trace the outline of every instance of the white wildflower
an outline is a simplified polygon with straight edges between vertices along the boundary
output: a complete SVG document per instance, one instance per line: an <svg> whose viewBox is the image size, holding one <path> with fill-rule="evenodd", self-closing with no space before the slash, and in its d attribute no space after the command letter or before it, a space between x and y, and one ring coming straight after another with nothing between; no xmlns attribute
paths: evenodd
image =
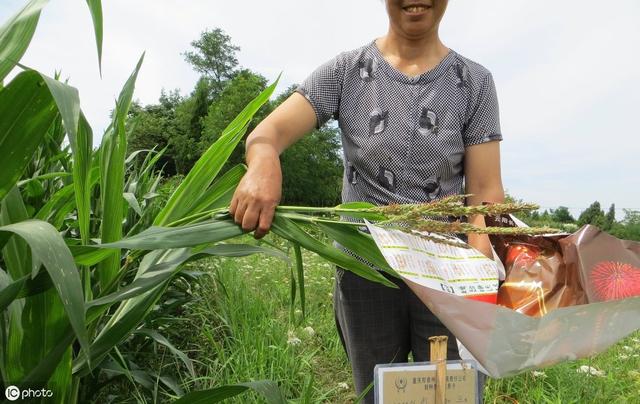
<svg viewBox="0 0 640 404"><path fill-rule="evenodd" d="M625 360L629 359L629 356L624 354L620 354L622 355L619 355L619 359Z"/></svg>
<svg viewBox="0 0 640 404"><path fill-rule="evenodd" d="M633 350L633 348L629 346L622 346L622 349L628 352L632 352Z"/></svg>
<svg viewBox="0 0 640 404"><path fill-rule="evenodd" d="M348 384L344 382L340 382L342 383L338 383L338 389L343 390L348 390L349 388Z"/></svg>
<svg viewBox="0 0 640 404"><path fill-rule="evenodd" d="M289 331L288 336L287 344L294 346L301 344L302 341L292 332L294 331Z"/></svg>
<svg viewBox="0 0 640 404"><path fill-rule="evenodd" d="M532 371L532 376L535 378L546 378L547 376L545 372L543 371Z"/></svg>
<svg viewBox="0 0 640 404"><path fill-rule="evenodd" d="M310 326L308 326L303 329L303 330L307 335L309 337L314 337L316 333L314 329Z"/></svg>
<svg viewBox="0 0 640 404"><path fill-rule="evenodd" d="M583 373L588 374L594 376L603 377L607 374L603 371L587 365L581 365L577 370L578 373Z"/></svg>
<svg viewBox="0 0 640 404"><path fill-rule="evenodd" d="M333 293L329 292L328 295L329 298L333 299Z"/></svg>
<svg viewBox="0 0 640 404"><path fill-rule="evenodd" d="M632 339L631 337L631 341L637 344L640 344L640 339L638 338L633 337Z"/></svg>

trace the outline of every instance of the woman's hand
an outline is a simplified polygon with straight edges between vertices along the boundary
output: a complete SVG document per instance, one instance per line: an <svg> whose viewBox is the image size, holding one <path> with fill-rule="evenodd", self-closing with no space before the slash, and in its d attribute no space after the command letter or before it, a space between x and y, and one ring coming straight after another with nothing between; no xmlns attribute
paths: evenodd
<svg viewBox="0 0 640 404"><path fill-rule="evenodd" d="M262 121L247 138L246 145L246 159L248 167L247 172L240 182L233 195L229 210L235 221L247 232L255 230L254 238L263 238L271 226L276 207L280 201L282 192L282 175L279 156L284 150L316 126L316 115L309 101L299 94L295 92Z"/></svg>
<svg viewBox="0 0 640 404"><path fill-rule="evenodd" d="M247 172L241 180L232 198L230 206L230 212L236 223L242 226L243 230L248 232L255 229L254 237L258 239L264 237L269 230L272 222L276 207L280 201L282 189L282 174L278 154L274 153L264 153L249 168Z"/></svg>

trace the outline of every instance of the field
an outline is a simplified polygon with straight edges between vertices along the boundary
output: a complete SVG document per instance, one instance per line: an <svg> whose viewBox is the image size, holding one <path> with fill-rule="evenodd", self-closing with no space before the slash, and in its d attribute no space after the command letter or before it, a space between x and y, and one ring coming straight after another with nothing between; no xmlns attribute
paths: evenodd
<svg viewBox="0 0 640 404"><path fill-rule="evenodd" d="M24 6L0 27L0 155L7 156L0 171L0 380L7 399L61 403L209 403L222 401L283 403L357 403L347 361L335 329L332 302L334 265L340 265L373 282L391 284L382 274L331 245L334 240L390 274L395 274L369 235L358 231L348 216L440 233L548 233L548 227L479 228L466 222L443 223L427 217L491 215L532 211L536 205L514 202L466 207L460 195L423 203L381 206L365 202L338 203L342 171L335 128L319 129L292 154L282 156L294 182L276 210L268 239L259 246L235 221L229 211L232 196L247 170L240 146L255 124L287 97L270 100L278 84L238 66L229 36L219 29L205 31L187 60L202 74L190 96L161 92L160 104L143 106L135 100L135 86L146 56L143 52L122 86L105 132L95 134L81 107L79 91L56 73L51 76L18 64L30 44L47 0L24 0ZM600 356L488 384L486 402L577 403L640 403L640 336L638 332ZM532 225L545 226L550 218L566 227L592 223L628 239L640 237L640 212L629 210L621 223L595 203L575 224L563 209L530 217ZM103 12L101 0L88 0L77 7L88 7L94 29L97 55L96 80L102 73ZM208 44L226 51L211 56Z"/></svg>
<svg viewBox="0 0 640 404"><path fill-rule="evenodd" d="M350 403L355 401L350 369L335 329L332 307L333 269L331 264L310 253L305 253L307 313L304 323L294 325L290 320L290 289L288 264L278 259L259 255L233 260L224 259L200 263L200 270L208 274L201 277L195 299L189 306L182 330L188 337L180 343L200 365L202 377L195 383L201 388L253 379L271 379L280 382L287 397L301 403ZM640 403L640 333L636 333L604 353L592 358L559 365L537 372L528 372L512 378L490 381L485 392L485 403ZM578 369L585 365L605 373L601 376L579 373ZM246 395L234 402L262 402L259 397ZM297 320L301 319L299 308L295 314Z"/></svg>

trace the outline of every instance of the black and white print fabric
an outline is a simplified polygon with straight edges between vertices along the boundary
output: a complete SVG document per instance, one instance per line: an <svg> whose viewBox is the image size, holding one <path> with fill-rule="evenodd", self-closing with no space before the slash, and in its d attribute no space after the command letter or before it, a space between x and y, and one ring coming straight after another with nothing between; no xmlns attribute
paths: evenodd
<svg viewBox="0 0 640 404"><path fill-rule="evenodd" d="M343 202L366 201L379 205L426 202L463 192L463 158L466 146L502 139L495 86L491 74L482 66L452 51L433 69L415 77L409 77L397 70L383 58L375 43L371 42L363 47L343 53L321 66L308 77L297 90L308 99L316 113L319 127L332 117L336 118L341 128L345 167L342 196Z"/></svg>

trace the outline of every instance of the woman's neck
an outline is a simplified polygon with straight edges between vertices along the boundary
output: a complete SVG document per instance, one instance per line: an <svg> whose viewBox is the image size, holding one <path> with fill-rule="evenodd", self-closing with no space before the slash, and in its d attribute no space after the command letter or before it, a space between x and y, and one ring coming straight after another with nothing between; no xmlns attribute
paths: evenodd
<svg viewBox="0 0 640 404"><path fill-rule="evenodd" d="M398 33L390 27L389 32L384 36L376 40L376 44L386 60L399 70L408 75L417 75L436 66L450 51L440 40L436 30L418 38L409 38Z"/></svg>

